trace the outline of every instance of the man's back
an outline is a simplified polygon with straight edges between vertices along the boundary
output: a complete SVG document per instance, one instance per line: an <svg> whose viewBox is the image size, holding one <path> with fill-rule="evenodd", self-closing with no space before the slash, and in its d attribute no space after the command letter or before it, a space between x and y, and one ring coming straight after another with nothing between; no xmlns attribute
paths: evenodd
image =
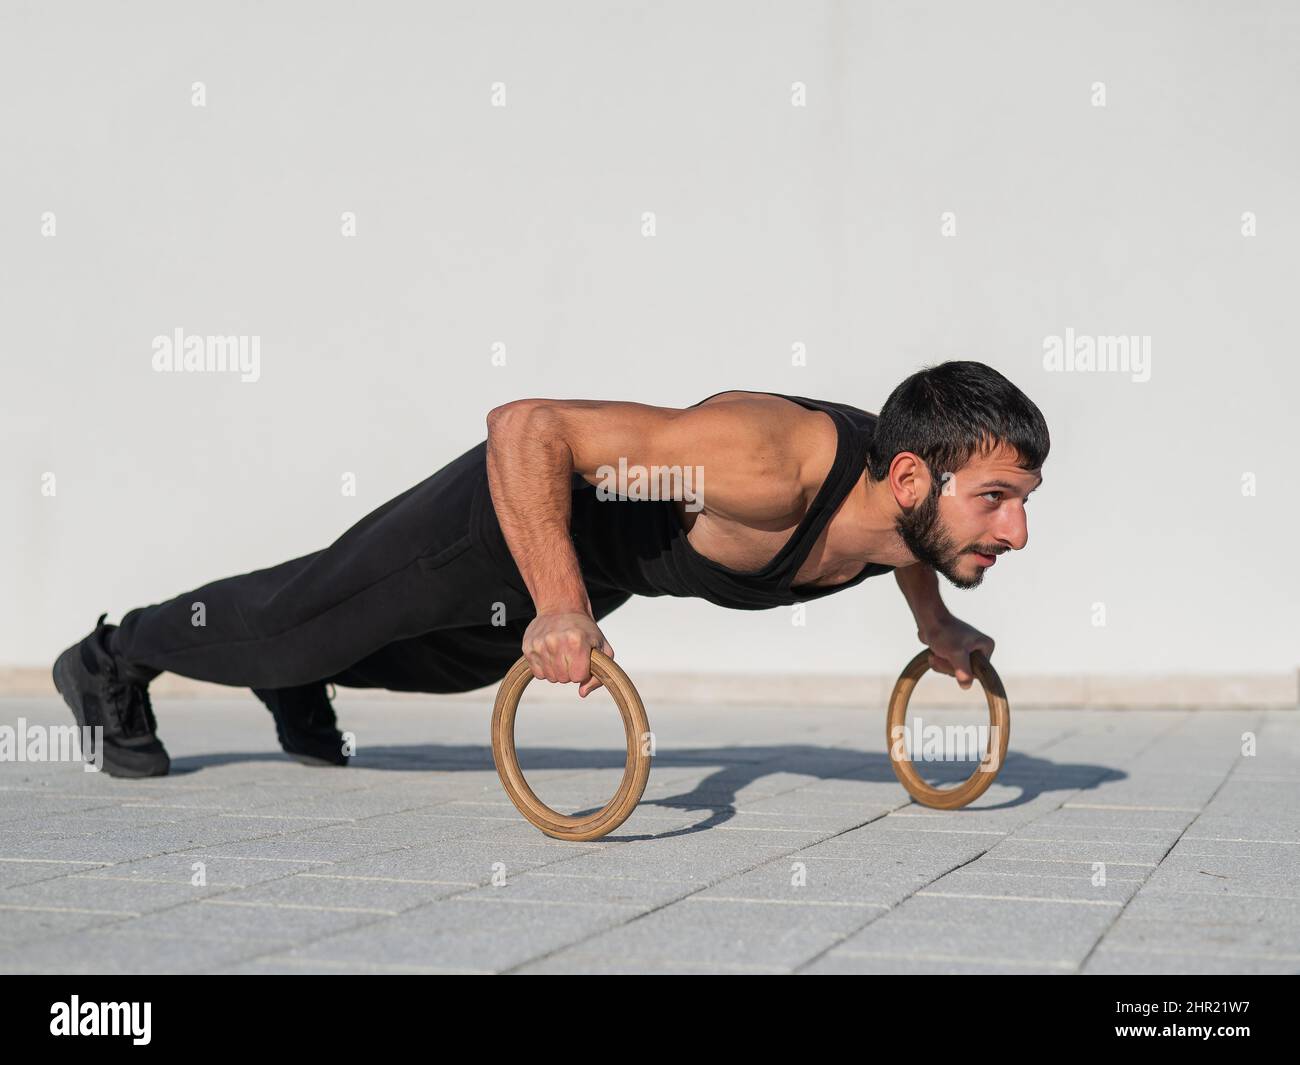
<svg viewBox="0 0 1300 1065"><path fill-rule="evenodd" d="M875 416L846 405L770 393L726 392L683 410L597 401L529 400L493 420L498 436L488 436L488 471L495 514L502 519L498 553L519 561L521 577L531 564L541 579L528 587L540 609L565 597L548 589L565 583L571 564L588 583L642 595L697 596L734 609L760 609L813 598L888 569L841 558L826 550L828 521L861 474ZM661 485L663 469L696 474L704 509L697 500L612 498L607 490L611 469ZM570 469L570 495L563 499L549 471ZM573 542L573 563L562 556L565 540ZM539 499L539 512L515 501ZM533 543L551 545L533 555Z"/></svg>

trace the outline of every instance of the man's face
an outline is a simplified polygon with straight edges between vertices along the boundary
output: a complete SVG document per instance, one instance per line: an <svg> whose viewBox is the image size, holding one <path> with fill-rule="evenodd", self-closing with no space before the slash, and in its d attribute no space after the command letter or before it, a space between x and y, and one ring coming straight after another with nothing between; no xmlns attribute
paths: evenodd
<svg viewBox="0 0 1300 1065"><path fill-rule="evenodd" d="M1038 471L1026 471L1016 466L1014 450L1002 444L989 455L975 458L947 480L935 479L925 500L899 516L895 529L917 561L928 564L959 589L975 588L981 584L985 570L991 567L996 556L1010 550L1023 548L1027 542L1026 498L1043 481Z"/></svg>

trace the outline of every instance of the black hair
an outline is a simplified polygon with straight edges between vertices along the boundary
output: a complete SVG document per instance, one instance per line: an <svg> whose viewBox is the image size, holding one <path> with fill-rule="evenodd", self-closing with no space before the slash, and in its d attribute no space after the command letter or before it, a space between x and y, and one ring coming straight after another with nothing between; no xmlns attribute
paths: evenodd
<svg viewBox="0 0 1300 1065"><path fill-rule="evenodd" d="M971 361L949 361L919 370L896 387L881 409L867 457L868 475L877 482L886 478L893 458L902 451L914 452L925 461L937 485L945 472L957 472L976 455L990 453L1001 442L1018 452L1017 465L1026 471L1041 468L1051 446L1048 428L1040 409L1002 374L982 363Z"/></svg>

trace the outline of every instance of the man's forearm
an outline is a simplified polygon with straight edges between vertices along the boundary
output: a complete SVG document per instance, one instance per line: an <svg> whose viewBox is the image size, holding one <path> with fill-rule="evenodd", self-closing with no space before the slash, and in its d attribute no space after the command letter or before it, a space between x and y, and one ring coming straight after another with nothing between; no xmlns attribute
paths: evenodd
<svg viewBox="0 0 1300 1065"><path fill-rule="evenodd" d="M895 577L908 603L918 627L918 632L923 632L951 616L940 596L937 574L929 564L915 563L909 566L895 569Z"/></svg>
<svg viewBox="0 0 1300 1065"><path fill-rule="evenodd" d="M570 538L572 455L543 408L521 405L498 408L489 414L486 459L489 488L502 532L539 614L592 612L577 556Z"/></svg>

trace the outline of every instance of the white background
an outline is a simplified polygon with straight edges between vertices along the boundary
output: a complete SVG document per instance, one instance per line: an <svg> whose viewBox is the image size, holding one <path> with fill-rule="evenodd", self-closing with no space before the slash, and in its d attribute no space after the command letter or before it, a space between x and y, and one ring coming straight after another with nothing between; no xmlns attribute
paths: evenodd
<svg viewBox="0 0 1300 1065"><path fill-rule="evenodd" d="M943 358L973 358L999 368L1042 408L1054 438L1024 551L1003 558L978 591L943 590L952 610L996 638L998 667L1009 672L1278 672L1296 665L1296 305L1300 232L1300 9L1293 3L1008 3L4 4L0 12L0 430L4 435L0 517L0 665L44 665L96 619L324 547L353 522L483 438L488 408L522 396L625 399L682 407L723 389L746 388L842 400L875 412L902 377ZM807 606L807 626L793 628L788 610L726 613L701 601L633 599L602 625L627 668L892 673L920 646L892 575ZM179 326L188 333L260 335L262 380L151 371L152 339ZM1065 332L1151 336L1152 378L1044 372L1043 338ZM340 237L342 212L357 212L358 237ZM1258 236L1240 235L1244 211L1258 215ZM505 83L507 107L489 106L492 83ZM944 211L956 212L957 236L939 235ZM190 106L194 81L206 83L207 107ZM807 84L807 107L790 106L795 81ZM343 472L357 474L357 496L340 494ZM640 235L644 211L656 213L657 236ZM794 343L807 345L808 366L790 366ZM57 237L40 235L45 211L57 215ZM41 496L43 473L57 474L57 496ZM1093 107L1093 82L1105 82L1106 107ZM509 364L489 363L499 340Z"/></svg>

